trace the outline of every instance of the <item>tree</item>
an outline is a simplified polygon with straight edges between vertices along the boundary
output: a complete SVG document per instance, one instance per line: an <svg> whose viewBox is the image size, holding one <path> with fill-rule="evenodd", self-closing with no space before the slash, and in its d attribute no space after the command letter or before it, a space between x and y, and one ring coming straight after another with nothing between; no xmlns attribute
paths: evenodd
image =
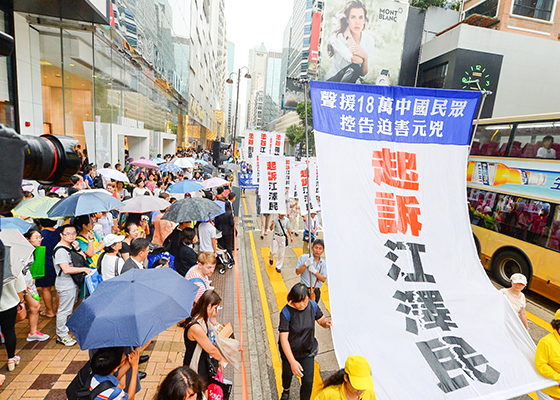
<svg viewBox="0 0 560 400"><path fill-rule="evenodd" d="M291 145L295 146L302 141L305 142L305 135L304 128L297 124L294 124L289 126L286 130L286 137Z"/></svg>
<svg viewBox="0 0 560 400"><path fill-rule="evenodd" d="M305 132L305 103L299 103L296 108L296 112L297 112L300 119L300 125L292 125L289 129L294 126L293 130L294 137L294 142L290 141L291 144L295 146L299 143L301 143L302 155L306 155L303 151L305 148L306 141ZM315 147L314 143L314 139L313 122L311 101L308 101L307 112L307 123L309 131L309 150L311 155L314 151ZM300 136L295 136L296 130L295 132L296 127L301 134ZM286 134L288 138L288 129Z"/></svg>
<svg viewBox="0 0 560 400"><path fill-rule="evenodd" d="M443 6L446 2L446 0L412 0L410 4L411 6L419 8L423 10L425 10L429 8L430 7L438 7L442 8Z"/></svg>

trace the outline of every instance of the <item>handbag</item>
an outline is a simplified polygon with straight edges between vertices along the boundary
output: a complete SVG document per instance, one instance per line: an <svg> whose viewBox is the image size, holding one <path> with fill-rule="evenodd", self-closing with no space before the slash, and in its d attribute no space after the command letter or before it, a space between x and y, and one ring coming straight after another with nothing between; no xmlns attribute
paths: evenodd
<svg viewBox="0 0 560 400"><path fill-rule="evenodd" d="M211 380L208 386L208 395L209 400L228 400L230 397L233 385L232 383L228 381L223 378L223 371L220 370Z"/></svg>
<svg viewBox="0 0 560 400"><path fill-rule="evenodd" d="M46 246L39 246L35 248L34 255L34 259L33 264L30 266L29 270L33 279L39 279L45 276L45 262Z"/></svg>
<svg viewBox="0 0 560 400"><path fill-rule="evenodd" d="M20 310L17 311L16 318L16 323L22 321L26 319L27 315L27 311L24 303L21 303L22 306Z"/></svg>

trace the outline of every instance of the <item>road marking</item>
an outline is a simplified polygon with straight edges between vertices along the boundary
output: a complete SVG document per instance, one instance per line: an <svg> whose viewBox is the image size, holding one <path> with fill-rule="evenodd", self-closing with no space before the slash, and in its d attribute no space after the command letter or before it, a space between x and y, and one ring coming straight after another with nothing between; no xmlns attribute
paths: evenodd
<svg viewBox="0 0 560 400"><path fill-rule="evenodd" d="M550 323L545 321L542 319L533 314L526 312L528 320L532 321L534 323L549 332L552 332L552 329Z"/></svg>
<svg viewBox="0 0 560 400"><path fill-rule="evenodd" d="M282 393L281 373L282 369L279 352L276 344L270 310L269 308L259 263L253 232L249 230L249 235L257 280L265 324L265 326L271 354L273 368L275 373L276 384L278 393ZM245 213L248 214L247 206L245 197L243 195L243 201Z"/></svg>
<svg viewBox="0 0 560 400"><path fill-rule="evenodd" d="M322 286L321 291L321 299L329 313L330 315L331 313L329 291L328 285L325 282ZM302 254L303 256L303 249L301 248L292 248L293 251L298 259Z"/></svg>
<svg viewBox="0 0 560 400"><path fill-rule="evenodd" d="M276 261L274 260L271 266L268 261L269 260L270 248L262 247L261 250L261 255L265 263L265 268L275 295L279 313L287 303L287 296L289 291L283 279L282 274L276 271ZM313 389L311 398L315 398L323 387L323 382L320 373L320 367L316 360L314 366L314 371Z"/></svg>

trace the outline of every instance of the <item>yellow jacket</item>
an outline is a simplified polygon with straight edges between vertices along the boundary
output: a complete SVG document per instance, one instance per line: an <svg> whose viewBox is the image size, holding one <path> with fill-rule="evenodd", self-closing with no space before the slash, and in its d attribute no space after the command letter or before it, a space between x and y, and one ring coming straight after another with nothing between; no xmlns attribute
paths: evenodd
<svg viewBox="0 0 560 400"><path fill-rule="evenodd" d="M315 400L347 400L344 389L343 384L340 385L330 386L324 389L316 396ZM362 395L359 400L377 400L374 392L372 389L371 391L367 390Z"/></svg>
<svg viewBox="0 0 560 400"><path fill-rule="evenodd" d="M540 340L537 346L535 357L535 365L540 374L545 377L550 378L560 383L560 335L556 332L552 332ZM556 385L541 391L555 398L560 398L560 386Z"/></svg>

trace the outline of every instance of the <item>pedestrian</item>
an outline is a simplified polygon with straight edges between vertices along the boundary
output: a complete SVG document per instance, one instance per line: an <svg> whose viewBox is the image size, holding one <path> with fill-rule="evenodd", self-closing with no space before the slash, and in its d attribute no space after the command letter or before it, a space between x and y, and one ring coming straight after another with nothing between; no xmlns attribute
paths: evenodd
<svg viewBox="0 0 560 400"><path fill-rule="evenodd" d="M232 210L232 211L234 214L235 217L235 209L234 204L236 199L236 195L235 192L231 191L228 195L228 202L230 203Z"/></svg>
<svg viewBox="0 0 560 400"><path fill-rule="evenodd" d="M309 244L313 242L319 227L319 223L318 218L316 212L311 212L310 215L304 215L303 218L304 222L303 245L303 252L308 254L309 250Z"/></svg>
<svg viewBox="0 0 560 400"><path fill-rule="evenodd" d="M310 298L318 303L321 296L321 288L327 279L327 268L326 261L320 257L324 254L324 242L320 239L315 239L312 246L312 255L304 254L298 258L296 266L296 274L301 276L301 283L305 285L308 289L310 294Z"/></svg>
<svg viewBox="0 0 560 400"><path fill-rule="evenodd" d="M71 225L65 225L61 227L60 240L53 252L53 262L57 277L55 282L55 286L58 293L59 303L56 319L56 331L57 337L56 342L70 347L78 343L69 335L69 330L66 324L71 314L78 295L78 286L70 275L91 272L85 259L86 255L80 248L76 238L76 228ZM80 256L84 258L83 265L75 265L76 261L81 260L77 257L72 257L71 254L72 249L78 253L73 256Z"/></svg>
<svg viewBox="0 0 560 400"><path fill-rule="evenodd" d="M206 221L204 222L199 222L197 226L197 233L199 241L199 252L213 252L217 257L217 235L215 227L211 221Z"/></svg>
<svg viewBox="0 0 560 400"><path fill-rule="evenodd" d="M536 392L539 400L554 400L560 398L560 308L556 312L551 324L553 331L541 339L538 344L535 356L535 364L536 368L540 374L557 382L559 384Z"/></svg>
<svg viewBox="0 0 560 400"><path fill-rule="evenodd" d="M130 247L130 257L123 263L121 275L132 269L144 269L143 263L146 259L149 253L149 240L145 238L137 238L132 241Z"/></svg>
<svg viewBox="0 0 560 400"><path fill-rule="evenodd" d="M135 350L125 356L124 347L110 347L100 349L96 351L91 360L91 368L93 376L90 385L90 391L93 393L98 386L105 382L110 382L111 385L96 396L91 400L133 400L135 396L136 391L140 351ZM132 376L127 393L123 390L126 385L128 370L132 370Z"/></svg>
<svg viewBox="0 0 560 400"><path fill-rule="evenodd" d="M290 224L294 235L299 236L299 226L301 216L298 199L296 198L290 198L288 202L288 219L290 220Z"/></svg>
<svg viewBox="0 0 560 400"><path fill-rule="evenodd" d="M191 317L187 319L184 331L185 352L183 365L188 366L198 373L207 385L213 377L211 369L215 371L225 368L225 362L224 358L215 344L215 332L210 320L216 318L218 314L218 308L221 302L221 298L218 293L213 290L208 290L202 296L195 304L191 313ZM193 358L197 346L201 346L201 352L198 362Z"/></svg>
<svg viewBox="0 0 560 400"><path fill-rule="evenodd" d="M24 278L22 274L18 274L17 278L8 280L3 283L2 294L0 301L0 328L3 336L8 358L7 367L9 371L13 371L20 361L20 356L15 355L17 339L16 337L15 326L17 316L25 312L25 306L23 300L23 293L26 287Z"/></svg>
<svg viewBox="0 0 560 400"><path fill-rule="evenodd" d="M282 310L280 314L279 331L279 344L282 363L282 384L283 390L280 400L289 400L289 392L293 375L301 379L300 400L310 400L313 386L314 372L314 359L318 352L318 343L315 337L315 322L327 330L333 323L325 316L315 302L309 299L307 286L299 283L292 287L287 297L288 304Z"/></svg>
<svg viewBox="0 0 560 400"><path fill-rule="evenodd" d="M125 262L130 256L130 245L133 240L140 237L140 233L137 224L133 222L126 222L124 229L125 237L122 242L122 246L120 252L122 258Z"/></svg>
<svg viewBox="0 0 560 400"><path fill-rule="evenodd" d="M84 253L91 268L97 268L97 261L104 247L101 238L94 232L93 227L94 223L90 215L86 215L75 217L74 224L78 233L76 239L80 248Z"/></svg>
<svg viewBox="0 0 560 400"><path fill-rule="evenodd" d="M174 263L176 271L182 276L186 276L188 272L191 268L197 264L198 257L196 252L192 246L198 242L198 238L196 232L193 228L184 228L181 232L181 245Z"/></svg>
<svg viewBox="0 0 560 400"><path fill-rule="evenodd" d="M515 273L510 278L512 286L509 288L504 288L499 291L504 294L515 311L518 315L526 329L529 331L528 322L526 311L526 298L522 290L526 287L527 283L527 278L523 274L519 273Z"/></svg>
<svg viewBox="0 0 560 400"><path fill-rule="evenodd" d="M293 241L289 220L284 213L275 216L270 227L270 229L273 233L272 241L269 256L269 264L274 265L274 258L276 258L276 270L279 274L283 266L285 251L286 247Z"/></svg>
<svg viewBox="0 0 560 400"><path fill-rule="evenodd" d="M234 248L234 244L235 222L231 204L228 200L224 203L225 211L223 214L219 215L215 218L215 226L217 230L221 231L222 235L218 240L218 243L221 248L227 250L231 256L233 256Z"/></svg>
<svg viewBox="0 0 560 400"><path fill-rule="evenodd" d="M33 278L30 271L31 266L35 260L33 255L31 255L22 271L27 288L24 292L23 298L27 308L27 314L29 322L29 333L26 339L28 342L35 341L43 341L48 340L50 336L39 331L38 328L39 313L41 308L37 291ZM34 248L40 247L43 238L37 229L31 229L23 235Z"/></svg>
<svg viewBox="0 0 560 400"><path fill-rule="evenodd" d="M56 307L55 306L58 302L57 293L55 286L56 273L54 269L53 260L53 251L60 239L60 233L55 229L56 221L48 219L39 219L39 223L42 229L40 232L42 237L43 237L42 244L45 248L45 275L41 278L37 279L35 283L37 287L41 290L41 295L45 307L45 311L40 313L41 316L48 318L52 318L56 316L55 311ZM53 288L54 290L54 299L53 296Z"/></svg>
<svg viewBox="0 0 560 400"><path fill-rule="evenodd" d="M182 366L176 368L169 373L161 383L158 388L156 395L153 398L153 400L196 400L203 397L203 393L206 389L206 385L202 379L197 373L187 366Z"/></svg>
<svg viewBox="0 0 560 400"><path fill-rule="evenodd" d="M119 252L122 247L122 241L124 240L124 236L120 236L113 234L109 234L103 238L104 251L98 262L98 272L102 275L103 281L105 281L121 274L125 261L120 257Z"/></svg>
<svg viewBox="0 0 560 400"><path fill-rule="evenodd" d="M191 222L181 222L176 226L172 232L168 235L163 244L164 250L168 252L176 258L179 258L179 251L181 247L182 243L181 235L183 230L187 228L191 228Z"/></svg>
<svg viewBox="0 0 560 400"><path fill-rule="evenodd" d="M146 192L150 192L149 191L145 186L145 182L143 178L139 177L135 182L136 186L133 191L132 193L132 197L142 196L146 194Z"/></svg>
<svg viewBox="0 0 560 400"><path fill-rule="evenodd" d="M210 252L201 252L198 256L197 264L189 270L185 277L188 280L192 282L199 287L199 289L195 297L195 303L202 296L205 291L212 289L209 278L213 273L217 263L217 259L214 253Z"/></svg>
<svg viewBox="0 0 560 400"><path fill-rule="evenodd" d="M315 398L315 400L376 400L370 366L367 360L361 356L354 355L347 358L344 368L338 371L332 375L326 378L323 384L323 389Z"/></svg>

